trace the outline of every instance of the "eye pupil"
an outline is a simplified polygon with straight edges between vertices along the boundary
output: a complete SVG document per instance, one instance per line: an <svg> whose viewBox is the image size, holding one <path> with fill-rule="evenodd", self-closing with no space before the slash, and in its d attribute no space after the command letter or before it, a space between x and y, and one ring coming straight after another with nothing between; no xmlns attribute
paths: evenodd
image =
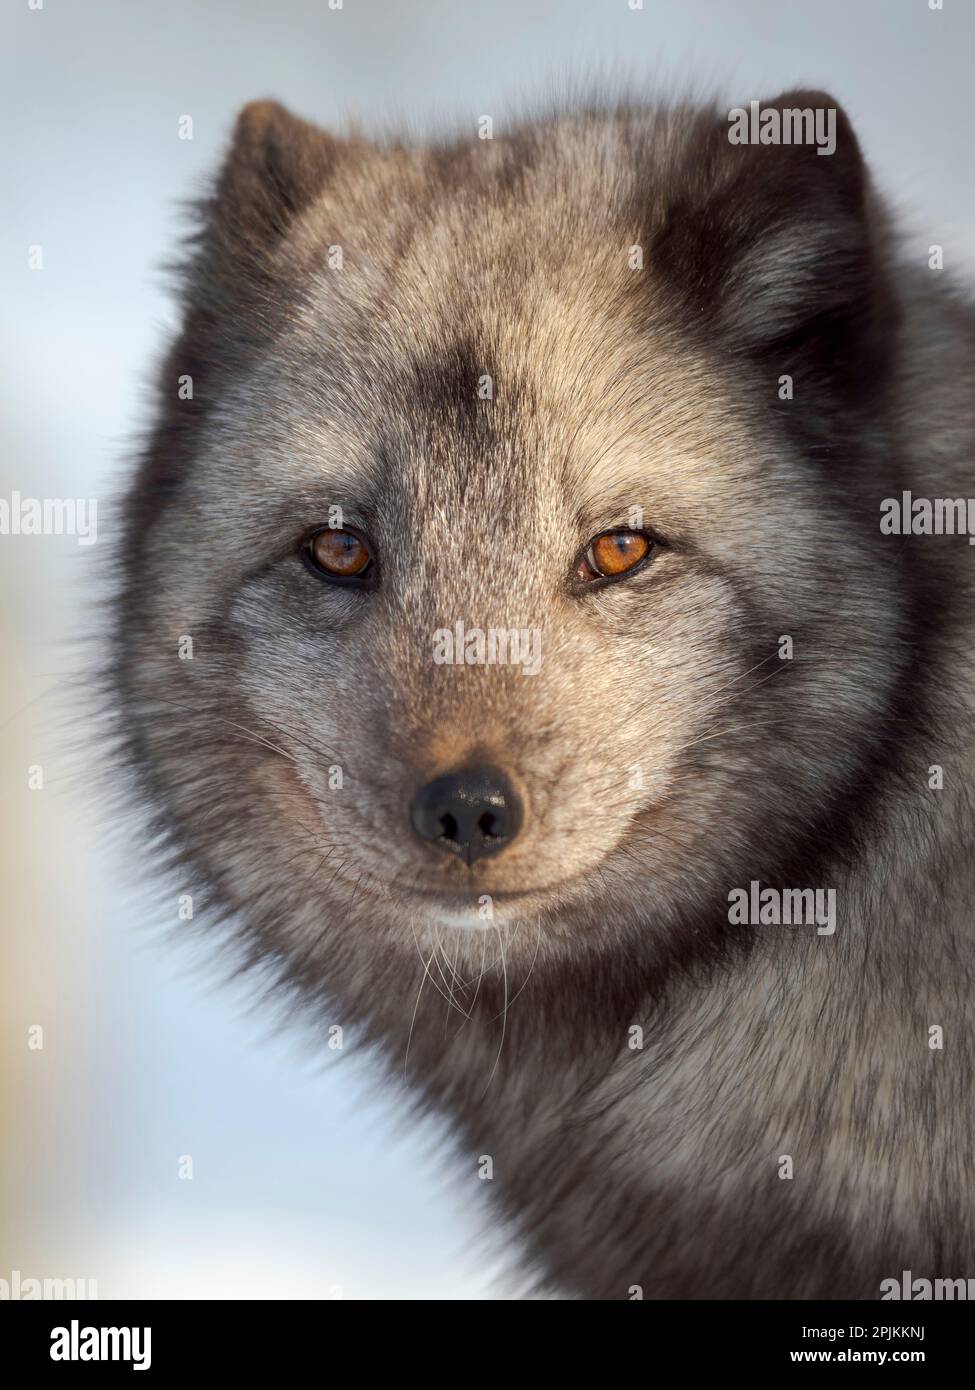
<svg viewBox="0 0 975 1390"><path fill-rule="evenodd" d="M327 574L340 578L354 578L363 574L371 562L369 550L359 536L352 532L336 529L326 529L317 533L311 540L310 553L317 567Z"/></svg>

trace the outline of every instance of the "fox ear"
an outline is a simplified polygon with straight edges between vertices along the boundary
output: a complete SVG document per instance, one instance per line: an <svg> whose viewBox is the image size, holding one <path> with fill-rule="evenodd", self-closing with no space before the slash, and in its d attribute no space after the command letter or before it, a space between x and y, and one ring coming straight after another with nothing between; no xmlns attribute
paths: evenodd
<svg viewBox="0 0 975 1390"><path fill-rule="evenodd" d="M828 334L841 323L864 325L874 303L881 266L868 177L856 137L846 115L826 92L791 91L770 102L702 121L689 144L677 180L678 193L667 206L653 245L653 263L699 326L746 349L773 348L807 334Z"/></svg>
<svg viewBox="0 0 975 1390"><path fill-rule="evenodd" d="M271 101L257 101L245 106L238 117L230 148L222 168L210 206L212 231L218 244L214 249L235 258L261 258L278 243L295 217L309 205L325 185L335 163L340 141Z"/></svg>
<svg viewBox="0 0 975 1390"><path fill-rule="evenodd" d="M211 193L195 206L195 223L184 258L173 266L183 305L183 328L163 368L167 384L183 376L193 382L193 393L185 400L169 399L161 428L162 446L175 456L182 438L218 397L225 381L255 357L287 308L296 276L294 256L279 255L294 220L323 192L348 143L296 117L275 102L263 101L246 105L238 117L229 150Z"/></svg>

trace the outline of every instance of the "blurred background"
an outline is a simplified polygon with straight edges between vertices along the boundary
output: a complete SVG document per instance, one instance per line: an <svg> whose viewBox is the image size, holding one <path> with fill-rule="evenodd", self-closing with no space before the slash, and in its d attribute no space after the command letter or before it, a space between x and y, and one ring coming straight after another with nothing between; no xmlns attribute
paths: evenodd
<svg viewBox="0 0 975 1390"><path fill-rule="evenodd" d="M0 1277L95 1279L100 1297L511 1298L474 1177L464 1189L444 1177L435 1125L416 1126L354 1048L332 1053L297 1020L280 1027L246 987L225 984L226 958L180 937L172 890L153 881L150 860L103 793L114 779L73 693L78 677L104 659L97 646L113 532L111 510L147 412L147 383L175 322L159 267L172 256L181 232L179 201L200 192L245 101L272 95L321 124L473 129L478 115L492 114L497 136L525 104L577 82L626 80L648 95L692 89L740 106L796 85L826 86L849 112L880 182L903 218L905 254L926 263L929 244L943 245L947 268L975 269L975 182L971 177L971 66L975 43L975 5L958 0L807 0L545 0L280 0L2 0L2 143L0 496L97 499L98 544L82 546L71 536L0 535L0 815ZM183 117L192 117L192 139L178 138Z"/></svg>

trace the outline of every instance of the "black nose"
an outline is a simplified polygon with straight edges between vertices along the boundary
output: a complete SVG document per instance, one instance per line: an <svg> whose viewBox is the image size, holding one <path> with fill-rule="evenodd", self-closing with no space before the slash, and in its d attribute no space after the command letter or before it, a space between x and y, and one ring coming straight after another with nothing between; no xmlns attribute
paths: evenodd
<svg viewBox="0 0 975 1390"><path fill-rule="evenodd" d="M449 852L459 855L470 865L476 859L499 852L516 836L521 823L521 803L510 784L495 768L444 774L416 792L411 808L413 827L422 838Z"/></svg>

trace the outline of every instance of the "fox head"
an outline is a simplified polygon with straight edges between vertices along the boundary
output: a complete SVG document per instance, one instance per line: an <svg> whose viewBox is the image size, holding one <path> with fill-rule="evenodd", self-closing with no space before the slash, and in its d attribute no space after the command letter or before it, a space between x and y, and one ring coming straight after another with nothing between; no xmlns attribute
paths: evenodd
<svg viewBox="0 0 975 1390"><path fill-rule="evenodd" d="M698 109L582 111L444 145L375 144L326 134L266 101L245 108L212 195L203 203L183 280L184 329L163 366L159 413L127 503L117 660L126 742L166 838L224 906L236 911L257 952L340 989L354 978L393 991L416 950L448 939L455 959L480 960L486 927L504 936L508 961L532 959L538 981L559 962L609 959L662 965L719 939L730 888L810 862L869 790L884 720L902 696L896 641L914 598L876 527L878 489L897 485L897 455L885 422L896 323L882 227L853 131L839 111L834 148L732 143L727 113ZM824 93L784 95L771 109L836 107Z"/></svg>

